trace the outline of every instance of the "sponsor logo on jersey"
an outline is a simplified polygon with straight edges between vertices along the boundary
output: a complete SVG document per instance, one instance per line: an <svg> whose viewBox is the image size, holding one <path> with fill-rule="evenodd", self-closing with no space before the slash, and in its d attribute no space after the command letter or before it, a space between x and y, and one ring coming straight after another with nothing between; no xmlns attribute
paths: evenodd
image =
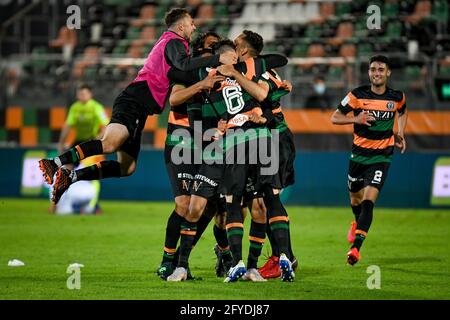
<svg viewBox="0 0 450 320"><path fill-rule="evenodd" d="M228 123L233 124L236 126L241 126L250 119L249 118L247 115L243 114L238 114L230 120L229 121Z"/></svg>
<svg viewBox="0 0 450 320"><path fill-rule="evenodd" d="M394 102L390 101L387 103L387 109L389 110L393 110L394 108Z"/></svg>

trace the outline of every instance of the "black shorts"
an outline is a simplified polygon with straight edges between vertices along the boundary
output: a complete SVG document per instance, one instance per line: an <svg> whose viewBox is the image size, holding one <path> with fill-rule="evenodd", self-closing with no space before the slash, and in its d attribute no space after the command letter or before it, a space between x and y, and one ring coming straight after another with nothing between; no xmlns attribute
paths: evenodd
<svg viewBox="0 0 450 320"><path fill-rule="evenodd" d="M119 150L123 151L132 157L137 160L140 150L142 132L144 128L147 117L155 113L160 113L161 111L151 94L145 81L140 81L129 85L125 90L121 92L115 100L113 106L112 115L110 123L118 123L124 125L128 129L129 137L122 145Z"/></svg>
<svg viewBox="0 0 450 320"><path fill-rule="evenodd" d="M187 164L183 163L179 164L174 164L171 158L171 152L174 146L166 146L164 152L166 169L168 174L172 189L174 197L185 195L191 196L192 187L194 179L196 164ZM188 152L192 152L192 149L187 149L187 148L182 151Z"/></svg>
<svg viewBox="0 0 450 320"><path fill-rule="evenodd" d="M255 188L259 191L264 186L269 186L274 189L282 189L295 183L295 176L294 163L296 154L293 140L293 136L290 130L287 129L278 135L278 142L272 135L264 142L267 147L267 154L270 158L259 162L255 180L256 181ZM261 144L264 141L260 141Z"/></svg>
<svg viewBox="0 0 450 320"><path fill-rule="evenodd" d="M222 181L224 166L220 164L202 164L199 168L197 173L195 174L193 183L191 189L191 194L199 196L209 200L217 200L219 195L219 189Z"/></svg>
<svg viewBox="0 0 450 320"><path fill-rule="evenodd" d="M252 201L253 199L262 198L264 195L260 184L258 183L257 182L258 176L256 171L258 168L256 165L255 167L251 167L247 173L248 174L247 178L247 182L245 187L245 191L243 196L242 207L247 207L248 203Z"/></svg>
<svg viewBox="0 0 450 320"><path fill-rule="evenodd" d="M277 176L278 181L276 181L282 188L286 188L286 187L295 183L295 174L294 165L296 153L294 141L292 132L288 128L286 130L280 133L279 162L279 168Z"/></svg>
<svg viewBox="0 0 450 320"><path fill-rule="evenodd" d="M371 186L376 188L381 191L387 176L390 163L379 163L367 165L351 161L349 162L348 179L348 188L350 192L357 192L367 186Z"/></svg>

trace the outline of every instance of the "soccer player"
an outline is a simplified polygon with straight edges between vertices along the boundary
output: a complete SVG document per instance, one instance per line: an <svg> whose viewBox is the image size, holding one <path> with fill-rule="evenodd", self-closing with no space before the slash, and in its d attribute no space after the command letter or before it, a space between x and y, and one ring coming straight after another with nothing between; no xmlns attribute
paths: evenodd
<svg viewBox="0 0 450 320"><path fill-rule="evenodd" d="M288 216L287 212L279 197L281 190L293 184L295 180L294 164L295 156L295 146L293 140L293 136L286 122L281 108L280 101L281 97L287 94L292 90L292 86L289 81L281 79L275 70L269 70L264 76L268 79L271 89L267 98L262 104L263 114L262 118L265 125L272 129L277 130L279 134L279 168L277 174L269 182L273 190L269 194L273 193L274 195L270 197L265 197L265 201L261 198L253 200L253 207L258 207L262 210L266 210L264 203L266 202L273 208L271 210L285 212L287 218ZM272 228L277 226L269 220L267 222L266 232L270 242L272 251L272 255L262 267L257 271L265 278L278 278L283 274L279 264L280 252L280 248L273 235ZM293 253L289 227L288 250L287 255L292 263L293 272L298 267L298 262ZM289 273L285 272L283 280L289 281ZM260 190L259 194L264 194Z"/></svg>
<svg viewBox="0 0 450 320"><path fill-rule="evenodd" d="M184 129L192 136L193 131L189 125L188 110L188 102L192 103L196 100L203 100L201 91L212 89L215 83L224 79L223 76L215 75L217 76L208 77L188 87L178 83L173 83L169 101L171 109L169 114L169 118L167 130L167 136L164 150L166 169L168 173L175 199L175 209L170 216L167 223L163 258L157 273L164 280L172 274L177 262L177 244L180 237L181 225L188 212L190 199L191 188L195 171L195 165L191 162L187 163L175 164L172 158L172 153L175 147L179 148L181 152L180 156L183 157L185 152L191 153L191 158L194 145L192 140L189 144L183 144L183 138L177 135L178 129ZM193 56L212 56L210 46L221 38L216 33L210 32L199 35L193 43ZM204 230L214 214L203 215L208 218L207 222L202 224ZM215 231L215 235L220 238L220 230ZM226 233L224 229L222 237L226 240ZM198 233L194 241L194 245L200 236Z"/></svg>
<svg viewBox="0 0 450 320"><path fill-rule="evenodd" d="M235 74L236 78L229 77L221 83L221 87L211 91L207 97L208 101L202 105L192 106L189 112L193 113L193 118L202 120L202 130L212 135L205 139L203 156L202 160L204 161L194 179L194 189L191 198L189 214L185 219L185 223L182 228L187 232L181 236L180 255L178 266L172 275L167 278L168 281L181 281L186 279L189 254L192 248L192 242L196 232L196 223L203 212L208 200L218 195L218 187L222 179L224 166L218 163L223 162L223 153L207 151L213 137L210 129L217 128L219 119L228 119L227 108L237 108L235 112L252 110L256 102L252 96L256 96L263 100L266 94L254 80L259 78L265 71L265 64L272 64L262 59L258 61L252 59L246 63L241 63L235 66L240 71ZM188 75L186 79L204 78L209 74L213 74L220 69L200 69L199 71ZM228 40L224 40L216 44L218 52L234 51L234 43ZM236 259L233 250L233 243L228 232L228 239L234 259ZM286 64L287 60L280 56L282 61L278 66ZM229 210L227 203L227 225ZM232 98L228 97L232 93ZM248 78L242 75L245 74Z"/></svg>
<svg viewBox="0 0 450 320"><path fill-rule="evenodd" d="M252 115L251 121L256 123L263 124L268 128L277 130L279 134L279 156L278 154L279 167L276 174L272 175L259 175L255 187L257 190L256 194L263 194L264 203L255 199L253 207L260 208L260 211L264 211L263 204L267 207L268 227L264 223L264 229L268 229L269 238L276 258L272 259L281 270L280 274L283 281L293 281L295 277L292 262L297 264L291 248L289 221L287 212L280 199L280 190L294 183L294 170L293 165L295 154L295 150L292 134L288 128L282 113L279 100L284 95L290 92L290 84L281 80L274 70L269 70L263 75L271 89L267 97L261 105L263 112L262 116L256 113ZM262 49L263 43L262 38L257 34L248 30L244 30L235 40L236 47L239 59L244 60L258 55Z"/></svg>
<svg viewBox="0 0 450 320"><path fill-rule="evenodd" d="M370 58L368 74L371 85L358 87L347 94L334 113L331 120L333 124L341 125L354 124L354 137L348 172L348 184L351 206L355 219L351 226L350 236L353 243L347 254L347 262L352 266L360 260L360 249L366 237L372 222L374 205L387 177L389 167L391 162L394 146L400 148L402 154L406 150L405 129L407 121L406 98L404 93L386 86L391 73L390 59L382 55L377 55ZM398 133L393 132L396 113L398 111ZM353 111L353 116L346 115Z"/></svg>
<svg viewBox="0 0 450 320"><path fill-rule="evenodd" d="M65 148L64 144L72 128L74 128L76 133L75 140L71 147L73 147L85 141L102 136L105 128L109 121L102 104L93 99L93 96L91 87L85 84L81 84L77 89L77 101L70 106L65 124L62 128L58 144L58 151L61 155Z"/></svg>
<svg viewBox="0 0 450 320"><path fill-rule="evenodd" d="M176 8L168 12L165 19L168 31L164 32L152 49L144 65L133 82L116 98L113 107L112 119L106 128L105 133L101 140L92 140L82 143L53 159L41 159L39 165L47 182L52 183L54 174L56 173L52 199L55 204L71 184L80 180L95 180L113 177L129 176L135 171L136 163L140 149L141 134L145 124L147 116L161 113L164 108L169 90L169 81L167 74L172 67L187 71L206 66L216 66L220 63L233 63L237 61L236 54L232 52L206 57L193 58L189 56L189 49L188 45L192 34L196 29L192 18L185 9ZM103 161L92 166L75 171L71 171L61 166L76 162L93 155L113 153L117 151L117 161Z"/></svg>

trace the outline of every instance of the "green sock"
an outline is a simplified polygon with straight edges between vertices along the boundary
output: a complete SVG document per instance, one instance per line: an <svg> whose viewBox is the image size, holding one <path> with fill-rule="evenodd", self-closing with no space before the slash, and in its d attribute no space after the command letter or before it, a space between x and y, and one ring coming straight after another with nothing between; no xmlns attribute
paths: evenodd
<svg viewBox="0 0 450 320"><path fill-rule="evenodd" d="M359 250L357 251L359 251L366 237L365 236L361 234L357 234L355 237L354 244L353 242L352 248L355 247Z"/></svg>

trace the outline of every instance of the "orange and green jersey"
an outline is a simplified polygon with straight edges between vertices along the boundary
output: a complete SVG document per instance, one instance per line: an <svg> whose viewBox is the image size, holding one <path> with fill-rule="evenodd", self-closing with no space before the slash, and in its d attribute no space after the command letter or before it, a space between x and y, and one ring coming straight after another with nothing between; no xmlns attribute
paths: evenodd
<svg viewBox="0 0 450 320"><path fill-rule="evenodd" d="M363 164L370 164L384 162L391 162L391 160L395 144L393 130L396 112L403 114L406 109L406 98L404 93L387 87L385 93L379 95L371 91L371 87L367 85L359 87L353 90L343 99L337 109L344 114L351 112L356 116L363 111L368 111L375 119L370 126L359 124L354 124L354 138L352 148L351 160Z"/></svg>
<svg viewBox="0 0 450 320"><path fill-rule="evenodd" d="M280 102L281 97L289 93L290 92L283 87L283 83L280 77L275 70L271 69L266 72L261 76L266 80L270 87L270 90L266 99L262 104L263 111L263 115L269 120L272 115L265 113L268 112L272 113L275 119L274 124L275 122L274 129L278 129L280 133L281 132L286 131L288 127L283 114Z"/></svg>
<svg viewBox="0 0 450 320"><path fill-rule="evenodd" d="M182 104L177 106L171 106L168 119L167 134L165 143L167 147L172 147L177 145L182 147L189 148L193 148L192 140L189 142L187 142L186 137L177 135L176 132L177 129L184 129L192 133L191 126L190 128L187 109L188 105L188 101Z"/></svg>

